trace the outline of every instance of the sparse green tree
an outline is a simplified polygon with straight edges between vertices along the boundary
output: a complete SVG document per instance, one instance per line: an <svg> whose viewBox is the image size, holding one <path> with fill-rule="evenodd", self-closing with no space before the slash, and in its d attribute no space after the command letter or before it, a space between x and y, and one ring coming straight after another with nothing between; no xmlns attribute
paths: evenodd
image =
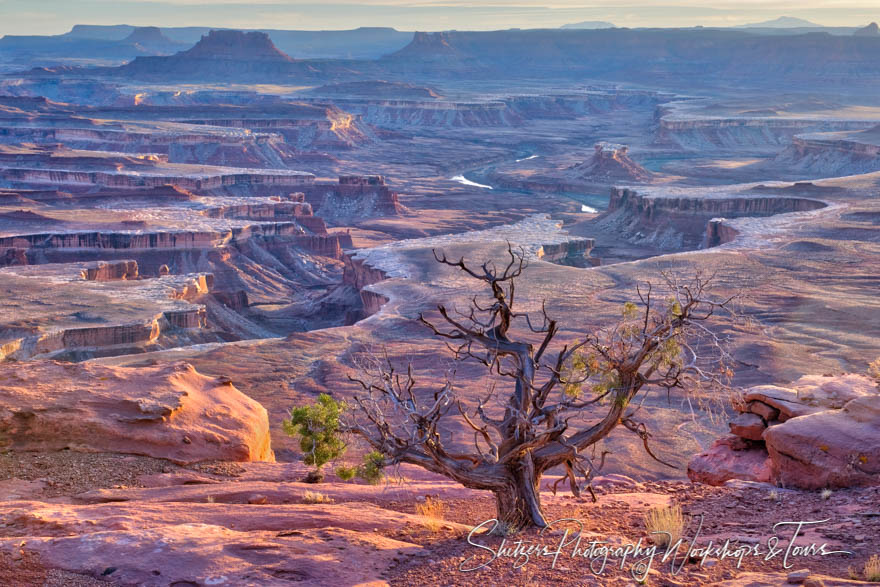
<svg viewBox="0 0 880 587"><path fill-rule="evenodd" d="M289 435L299 438L301 450L306 464L315 466L315 470L307 480L319 482L322 478L321 468L328 462L340 457L345 453L347 446L340 432L340 415L346 406L342 403L338 402L325 392L318 396L316 403L295 407L291 410L289 419L283 421L283 429Z"/></svg>

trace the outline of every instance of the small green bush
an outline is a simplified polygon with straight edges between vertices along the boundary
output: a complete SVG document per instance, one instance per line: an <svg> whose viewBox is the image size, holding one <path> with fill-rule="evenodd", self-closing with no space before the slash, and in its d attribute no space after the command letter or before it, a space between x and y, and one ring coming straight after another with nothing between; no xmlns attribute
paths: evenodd
<svg viewBox="0 0 880 587"><path fill-rule="evenodd" d="M339 466L335 469L335 473L341 480L345 481L349 481L353 479L356 475L358 471L356 467Z"/></svg>
<svg viewBox="0 0 880 587"><path fill-rule="evenodd" d="M339 429L340 425L339 416L346 406L323 393L318 396L316 403L291 409L290 419L283 421L283 429L289 436L298 436L300 440L300 448L304 455L304 462L309 465L314 465L317 473L328 462L341 456L346 452L347 447L340 434Z"/></svg>
<svg viewBox="0 0 880 587"><path fill-rule="evenodd" d="M373 451L364 455L364 461L362 465L357 468L357 476L372 485L378 484L384 476L383 470L385 458L383 454L377 451Z"/></svg>

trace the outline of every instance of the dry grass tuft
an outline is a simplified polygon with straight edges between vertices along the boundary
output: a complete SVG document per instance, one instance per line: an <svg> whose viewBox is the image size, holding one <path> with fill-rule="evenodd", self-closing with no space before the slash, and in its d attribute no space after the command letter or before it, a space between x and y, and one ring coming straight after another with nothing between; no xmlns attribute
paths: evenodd
<svg viewBox="0 0 880 587"><path fill-rule="evenodd" d="M872 582L880 582L880 555L875 554L868 559L864 566L863 573L864 571L865 580Z"/></svg>
<svg viewBox="0 0 880 587"><path fill-rule="evenodd" d="M651 509L646 513L644 518L646 527L651 536L653 542L660 547L664 547L670 544L674 544L681 538L685 525L683 516L679 505L659 507Z"/></svg>
<svg viewBox="0 0 880 587"><path fill-rule="evenodd" d="M334 503L334 500L330 497L326 495L319 492L306 491L303 495L303 499L304 503L309 504L325 504Z"/></svg>
<svg viewBox="0 0 880 587"><path fill-rule="evenodd" d="M439 531L443 524L447 509L446 504L441 500L427 497L424 503L416 503L416 513L424 518L423 522L426 527L433 532Z"/></svg>
<svg viewBox="0 0 880 587"><path fill-rule="evenodd" d="M821 499L826 500L827 500L832 496L833 492L831 489L823 489L820 495Z"/></svg>

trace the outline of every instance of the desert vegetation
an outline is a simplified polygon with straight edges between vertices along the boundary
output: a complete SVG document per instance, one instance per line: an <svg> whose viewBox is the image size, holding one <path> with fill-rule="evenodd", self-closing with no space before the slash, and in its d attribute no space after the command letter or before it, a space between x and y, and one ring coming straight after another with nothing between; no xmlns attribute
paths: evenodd
<svg viewBox="0 0 880 587"><path fill-rule="evenodd" d="M645 525L653 543L661 547L665 547L669 545L674 545L682 536L685 526L685 520L679 505L675 505L650 509L644 516Z"/></svg>
<svg viewBox="0 0 880 587"><path fill-rule="evenodd" d="M468 312L454 311L438 305L441 322L435 323L420 315L420 322L445 341L454 360L479 362L498 380L498 389L469 409L457 394L453 378L421 389L411 364L399 370L387 359L365 358L362 375L351 377L361 388L340 426L338 406L328 408L332 399L322 395L317 405L294 408L298 423L317 410L333 416L332 426L318 416L319 436L327 445L342 446L336 432L356 434L374 449L362 469L369 480L373 455L385 465L408 462L448 477L469 488L489 490L495 495L498 521L511 529L546 525L538 488L544 472L555 467L564 468L571 492L577 496L598 470L587 451L620 424L641 438L646 454L660 461L649 444L649 426L638 418L640 392L681 390L696 397L695 389L724 390L730 373L724 341L706 325L716 313L732 313L733 298L713 299L710 294L711 277L695 276L686 281L668 275L663 287L648 284L638 288L638 301L625 303L617 323L576 340L556 345L559 324L543 310L540 319L515 311L516 283L526 269L525 255L508 244L506 265L498 267L490 260L477 267L435 252L437 262L459 269L488 289L488 301L474 296ZM447 450L441 434L444 417L461 417L474 434L472 453ZM328 450L316 450L316 428L300 428L307 464L317 464L314 454L327 455ZM500 397L504 407L503 417L490 415L488 406ZM540 341L535 347L524 334L536 335ZM521 334L515 330L517 322L526 329ZM597 423L585 423L588 417L599 418Z"/></svg>

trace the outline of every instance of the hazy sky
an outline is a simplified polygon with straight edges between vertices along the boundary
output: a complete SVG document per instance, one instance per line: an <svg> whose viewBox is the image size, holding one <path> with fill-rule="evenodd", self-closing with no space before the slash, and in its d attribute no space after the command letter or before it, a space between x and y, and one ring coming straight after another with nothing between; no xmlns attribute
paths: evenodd
<svg viewBox="0 0 880 587"><path fill-rule="evenodd" d="M591 2L583 0L493 0L478 2L467 0L368 0L359 2L319 3L314 0L256 0L252 2L231 0L0 0L0 34L55 34L67 31L75 23L303 29L345 29L363 26L391 26L401 30L486 29L557 27L563 24L587 20L609 21L618 26L638 27L655 26L729 26L772 19L782 15L799 17L828 26L846 26L863 25L880 18L880 3L876 0L746 0L711 2L700 0L632 0L631 6L621 2Z"/></svg>

